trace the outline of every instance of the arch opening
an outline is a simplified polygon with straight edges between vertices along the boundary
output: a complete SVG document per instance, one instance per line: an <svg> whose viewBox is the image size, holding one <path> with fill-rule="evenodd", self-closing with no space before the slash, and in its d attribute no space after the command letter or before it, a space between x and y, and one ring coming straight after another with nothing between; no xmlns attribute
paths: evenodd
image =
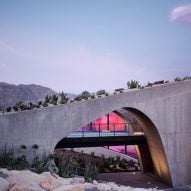
<svg viewBox="0 0 191 191"><path fill-rule="evenodd" d="M156 177L161 181L170 186L172 185L169 169L163 146L160 136L155 125L154 124L145 114L138 110L133 108L123 108L113 111L113 112L126 122L128 122L131 124L129 129L127 130L132 132L133 133L139 132L141 131L143 132L146 139L146 144L137 144L135 148L136 148L137 153L139 161L141 166L141 170L142 170L147 173L150 173ZM65 139L65 138L58 142L55 148L56 150L62 144ZM92 128L92 122L88 125L85 127ZM107 124L106 124L104 128L104 130L109 130ZM99 130L100 126L97 126L98 130Z"/></svg>
<svg viewBox="0 0 191 191"><path fill-rule="evenodd" d="M139 156L140 156L143 169L144 172L153 172L156 177L161 181L170 186L172 186L172 182L168 164L167 160L162 141L156 126L155 125L144 113L134 108L130 108L126 107L128 108L123 108L123 111L127 111L126 112L131 114L133 118L137 121L138 126L133 128L140 128L143 130L146 140L147 144L145 145L140 145L138 146Z"/></svg>

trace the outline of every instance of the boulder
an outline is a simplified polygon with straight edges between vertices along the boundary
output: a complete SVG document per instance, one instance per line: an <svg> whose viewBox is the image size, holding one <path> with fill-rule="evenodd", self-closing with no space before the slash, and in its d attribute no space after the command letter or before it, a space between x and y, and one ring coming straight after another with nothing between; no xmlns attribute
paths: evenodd
<svg viewBox="0 0 191 191"><path fill-rule="evenodd" d="M96 188L96 186L90 183L86 182L83 184L82 185L83 189L88 190L95 190Z"/></svg>
<svg viewBox="0 0 191 191"><path fill-rule="evenodd" d="M72 177L70 183L73 184L81 184L85 183L85 181L83 177L74 177L73 179Z"/></svg>
<svg viewBox="0 0 191 191"><path fill-rule="evenodd" d="M111 191L111 189L112 189L110 185L108 185L105 183L98 183L100 184L96 184L98 185L96 186L99 191Z"/></svg>
<svg viewBox="0 0 191 191"><path fill-rule="evenodd" d="M48 179L44 179L40 181L39 186L45 190L48 191L53 191L54 187L51 183L52 182Z"/></svg>
<svg viewBox="0 0 191 191"><path fill-rule="evenodd" d="M135 188L131 190L134 191L149 191L147 190L153 191L153 189L152 188L148 189L140 188Z"/></svg>
<svg viewBox="0 0 191 191"><path fill-rule="evenodd" d="M49 182L53 187L53 189L55 189L63 185L64 185L64 178L59 177L58 175L54 174L54 176L51 176L53 175L49 172L43 172L41 175L47 178L48 178ZM41 182L41 187L43 187L42 183ZM48 184L47 182L46 184Z"/></svg>
<svg viewBox="0 0 191 191"><path fill-rule="evenodd" d="M46 191L44 189L40 188L39 187L39 186L31 184L32 185L16 185L12 187L9 191Z"/></svg>
<svg viewBox="0 0 191 191"><path fill-rule="evenodd" d="M7 191L8 189L9 184L8 181L7 181L4 179L0 177L0 191Z"/></svg>
<svg viewBox="0 0 191 191"><path fill-rule="evenodd" d="M8 178L6 179L9 183L10 190L13 186L15 190L17 188L15 187L20 187L24 186L24 188L27 188L29 185L30 189L32 186L39 189L40 190L42 190L40 186L39 187L39 183L43 180L48 178L45 178L45 177L38 174L32 172L28 170L23 170L25 171L11 171L11 173L10 173Z"/></svg>
<svg viewBox="0 0 191 191"><path fill-rule="evenodd" d="M53 190L55 191L85 191L82 187L81 185L66 185L62 186L56 189Z"/></svg>

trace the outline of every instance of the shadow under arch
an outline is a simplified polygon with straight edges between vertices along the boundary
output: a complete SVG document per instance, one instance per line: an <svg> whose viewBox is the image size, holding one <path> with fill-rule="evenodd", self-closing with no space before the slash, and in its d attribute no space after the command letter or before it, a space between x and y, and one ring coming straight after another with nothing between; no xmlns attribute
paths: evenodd
<svg viewBox="0 0 191 191"><path fill-rule="evenodd" d="M141 111L134 108L127 107L122 109L124 112L123 114L117 110L113 111L125 120L125 111L134 117L138 125L143 131L146 138L147 144L148 145L139 145L138 148L141 161L142 165L143 171L147 172L151 172L153 171L157 178L163 182L170 186L172 186L172 182L169 168L168 164L163 145L161 138L157 129L153 122L142 112Z"/></svg>

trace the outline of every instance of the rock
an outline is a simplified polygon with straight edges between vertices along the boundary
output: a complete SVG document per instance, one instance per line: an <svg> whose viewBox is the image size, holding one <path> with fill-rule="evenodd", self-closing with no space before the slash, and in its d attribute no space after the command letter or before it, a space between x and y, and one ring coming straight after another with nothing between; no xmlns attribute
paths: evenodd
<svg viewBox="0 0 191 191"><path fill-rule="evenodd" d="M84 190L88 189L89 190L96 189L96 186L90 183L86 182L83 184L83 189L86 189Z"/></svg>
<svg viewBox="0 0 191 191"><path fill-rule="evenodd" d="M9 191L46 191L44 189L40 188L36 185L30 184L32 185L16 185L12 187Z"/></svg>
<svg viewBox="0 0 191 191"><path fill-rule="evenodd" d="M54 191L89 191L87 190L96 191L143 191L150 190L155 191L158 189L131 188L133 187L118 185L113 182L108 182L100 183L95 180L94 180L92 184L87 182L85 182L84 178L79 177L71 178L62 178L55 174L53 175L49 172L45 172L41 174L37 174L32 172L28 170L21 171L17 171L15 170L9 171L5 169L1 169L0 172L8 178L4 179L0 177L0 191Z"/></svg>
<svg viewBox="0 0 191 191"><path fill-rule="evenodd" d="M149 189L139 188L135 188L131 190L134 191L145 191L152 190L154 189Z"/></svg>
<svg viewBox="0 0 191 191"><path fill-rule="evenodd" d="M7 181L4 179L0 177L0 191L7 191L8 189L9 184L8 181Z"/></svg>
<svg viewBox="0 0 191 191"><path fill-rule="evenodd" d="M52 191L54 188L54 185L56 185L55 181L53 185L52 182L54 181L44 175L40 175L35 173L28 170L24 170L22 171L11 171L9 172L9 176L6 180L10 183L9 184L10 191L48 191ZM56 186L55 186L56 189L58 187Z"/></svg>
<svg viewBox="0 0 191 191"><path fill-rule="evenodd" d="M77 177L74 177L73 179L72 177L70 183L73 184L81 184L85 183L85 182L84 178L80 177L81 178Z"/></svg>
<svg viewBox="0 0 191 191"><path fill-rule="evenodd" d="M54 188L54 186L52 185L50 180L49 179L45 179L41 181L40 180L39 186L40 184L40 187L47 191L52 191Z"/></svg>
<svg viewBox="0 0 191 191"><path fill-rule="evenodd" d="M120 187L119 191L133 191L133 188L129 186L120 186Z"/></svg>
<svg viewBox="0 0 191 191"><path fill-rule="evenodd" d="M0 172L0 176L1 178L6 179L9 175L1 171Z"/></svg>
<svg viewBox="0 0 191 191"><path fill-rule="evenodd" d="M79 185L65 185L63 186L62 186L56 189L53 190L55 191L86 191Z"/></svg>
<svg viewBox="0 0 191 191"><path fill-rule="evenodd" d="M96 186L99 191L111 191L111 186L108 185L104 183L100 183Z"/></svg>
<svg viewBox="0 0 191 191"><path fill-rule="evenodd" d="M16 185L36 184L39 185L39 181L43 178L40 175L33 173L32 172L27 170L28 171L24 170L26 171L11 171L11 173L10 173L8 178L7 179L8 183L9 181L10 187L12 187Z"/></svg>
<svg viewBox="0 0 191 191"><path fill-rule="evenodd" d="M51 176L53 175L49 172L43 172L41 175L47 178L48 178L49 182L53 187L53 189L55 189L63 185L64 185L64 178L62 178L57 175Z"/></svg>
<svg viewBox="0 0 191 191"><path fill-rule="evenodd" d="M0 177L4 178L5 180L11 173L12 172L4 168L1 168L0 171Z"/></svg>
<svg viewBox="0 0 191 191"><path fill-rule="evenodd" d="M99 183L95 180L93 180L93 184L96 185Z"/></svg>

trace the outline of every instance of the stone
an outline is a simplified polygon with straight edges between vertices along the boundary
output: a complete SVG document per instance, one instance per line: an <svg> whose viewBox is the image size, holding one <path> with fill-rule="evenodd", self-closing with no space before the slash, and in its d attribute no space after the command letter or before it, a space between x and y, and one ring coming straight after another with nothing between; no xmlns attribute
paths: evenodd
<svg viewBox="0 0 191 191"><path fill-rule="evenodd" d="M48 179L42 179L44 180L40 181L39 186L45 190L48 191L52 191L54 188L54 186L52 185L50 180Z"/></svg>
<svg viewBox="0 0 191 191"><path fill-rule="evenodd" d="M93 184L96 185L99 183L95 180L93 180Z"/></svg>
<svg viewBox="0 0 191 191"><path fill-rule="evenodd" d="M53 187L53 189L55 189L63 185L64 185L64 178L62 178L57 175L55 176L56 175L52 176L53 175L49 172L44 172L40 175L45 177L48 178L49 182Z"/></svg>
<svg viewBox="0 0 191 191"><path fill-rule="evenodd" d="M86 182L83 184L83 188L86 190L87 188L87 190L96 189L96 186L90 183Z"/></svg>
<svg viewBox="0 0 191 191"><path fill-rule="evenodd" d="M6 180L9 182L10 186L10 188L11 188L16 185L18 186L23 185L31 185L31 184L39 186L39 182L45 177L41 178L43 177L39 175L28 170L23 170L25 171L11 171L10 175L9 176Z"/></svg>
<svg viewBox="0 0 191 191"><path fill-rule="evenodd" d="M99 191L111 191L111 186L106 184L107 183L100 183L96 186Z"/></svg>
<svg viewBox="0 0 191 191"><path fill-rule="evenodd" d="M85 181L83 177L73 177L75 178L71 178L71 184L81 184L85 183Z"/></svg>
<svg viewBox="0 0 191 191"><path fill-rule="evenodd" d="M7 191L8 189L9 184L8 181L7 181L4 179L0 177L0 191Z"/></svg>
<svg viewBox="0 0 191 191"><path fill-rule="evenodd" d="M77 185L66 185L62 186L56 189L53 190L55 191L85 191L81 186Z"/></svg>
<svg viewBox="0 0 191 191"><path fill-rule="evenodd" d="M12 187L9 191L46 191L44 189L40 188L36 185L30 184L32 185L16 185Z"/></svg>
<svg viewBox="0 0 191 191"><path fill-rule="evenodd" d="M134 191L146 191L150 190L150 191L154 189L149 189L139 188L135 188L131 190Z"/></svg>

